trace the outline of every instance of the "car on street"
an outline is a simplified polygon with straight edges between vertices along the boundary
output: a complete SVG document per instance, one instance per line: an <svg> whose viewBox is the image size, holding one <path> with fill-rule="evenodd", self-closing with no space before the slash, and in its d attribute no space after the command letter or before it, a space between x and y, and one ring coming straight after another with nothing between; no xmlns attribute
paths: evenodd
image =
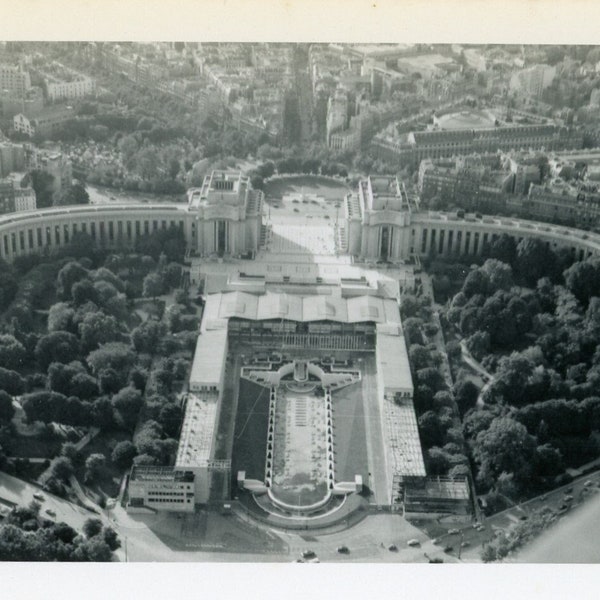
<svg viewBox="0 0 600 600"><path fill-rule="evenodd" d="M307 549L302 551L301 555L303 559L311 559L316 558L316 554L313 550Z"/></svg>
<svg viewBox="0 0 600 600"><path fill-rule="evenodd" d="M56 517L56 513L55 511L51 509L48 509L44 512L49 515L53 517Z"/></svg>
<svg viewBox="0 0 600 600"><path fill-rule="evenodd" d="M448 529L448 534L455 535L460 533L459 529L454 528L449 530Z"/></svg>
<svg viewBox="0 0 600 600"><path fill-rule="evenodd" d="M38 492L37 492L33 494L33 498L36 500L40 501L44 501L45 500L45 496L42 494Z"/></svg>
<svg viewBox="0 0 600 600"><path fill-rule="evenodd" d="M448 545L444 547L444 552L448 553L453 551L453 546L449 545Z"/></svg>
<svg viewBox="0 0 600 600"><path fill-rule="evenodd" d="M392 552L397 552L398 550L397 546L394 544L392 544L388 546L388 550Z"/></svg>
<svg viewBox="0 0 600 600"><path fill-rule="evenodd" d="M337 552L341 554L349 554L350 551L348 547L344 545L337 547Z"/></svg>
<svg viewBox="0 0 600 600"><path fill-rule="evenodd" d="M407 545L411 547L419 547L420 545L420 544L419 540L415 539L411 539L407 541Z"/></svg>

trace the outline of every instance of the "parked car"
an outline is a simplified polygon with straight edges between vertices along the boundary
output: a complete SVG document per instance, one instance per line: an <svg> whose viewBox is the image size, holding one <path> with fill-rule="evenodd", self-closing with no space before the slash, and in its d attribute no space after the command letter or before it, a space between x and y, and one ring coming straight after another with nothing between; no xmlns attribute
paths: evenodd
<svg viewBox="0 0 600 600"><path fill-rule="evenodd" d="M316 558L316 553L313 551L309 549L302 551L301 556L303 557L301 558L307 559Z"/></svg>
<svg viewBox="0 0 600 600"><path fill-rule="evenodd" d="M394 544L392 544L388 546L388 550L392 552L397 552L398 550L397 546Z"/></svg>
<svg viewBox="0 0 600 600"><path fill-rule="evenodd" d="M409 541L408 539L407 545L411 547L419 547L420 545L420 544L419 540L415 539L410 539Z"/></svg>
<svg viewBox="0 0 600 600"><path fill-rule="evenodd" d="M39 492L37 492L33 494L33 498L39 501L43 501L45 500L45 496Z"/></svg>
<svg viewBox="0 0 600 600"><path fill-rule="evenodd" d="M55 511L51 509L47 509L45 512L49 515L53 517L57 516L56 515Z"/></svg>
<svg viewBox="0 0 600 600"><path fill-rule="evenodd" d="M337 547L337 552L341 554L349 554L350 551L348 547L344 545Z"/></svg>

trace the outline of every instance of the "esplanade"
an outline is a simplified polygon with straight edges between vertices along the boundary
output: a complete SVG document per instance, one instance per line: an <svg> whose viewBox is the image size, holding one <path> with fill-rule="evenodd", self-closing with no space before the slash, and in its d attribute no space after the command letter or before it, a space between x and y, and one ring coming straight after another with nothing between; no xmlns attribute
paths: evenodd
<svg viewBox="0 0 600 600"><path fill-rule="evenodd" d="M187 203L173 204L118 204L65 206L7 214L0 217L0 256L10 262L16 257L29 254L51 252L68 244L75 233L87 233L99 247L114 248L132 247L138 237L177 226L182 230L190 253L195 256L218 256L251 257L259 250L264 217L262 192L252 189L248 178L237 172L215 171L206 178L202 188L189 189ZM359 182L358 190L344 197L344 211L335 226L344 232L339 250L363 262L399 262L436 253L442 255L477 255L482 253L485 246L503 233L518 241L525 238L539 238L553 248L566 247L580 258L600 254L600 235L568 227L505 217L479 216L421 211L416 203L409 201L401 183L394 177L373 176Z"/></svg>

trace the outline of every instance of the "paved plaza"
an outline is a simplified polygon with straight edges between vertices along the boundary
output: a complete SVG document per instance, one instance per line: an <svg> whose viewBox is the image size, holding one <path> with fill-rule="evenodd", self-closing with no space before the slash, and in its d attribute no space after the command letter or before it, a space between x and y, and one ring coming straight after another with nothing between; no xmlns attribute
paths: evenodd
<svg viewBox="0 0 600 600"><path fill-rule="evenodd" d="M336 254L335 231L333 224L312 223L307 218L304 224L281 222L273 222L268 226L265 250L269 253L278 254L284 253L332 256Z"/></svg>

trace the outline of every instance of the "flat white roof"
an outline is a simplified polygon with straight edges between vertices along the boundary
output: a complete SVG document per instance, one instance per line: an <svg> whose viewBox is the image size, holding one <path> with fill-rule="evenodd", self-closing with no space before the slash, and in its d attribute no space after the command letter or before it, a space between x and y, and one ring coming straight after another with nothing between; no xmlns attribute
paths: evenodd
<svg viewBox="0 0 600 600"><path fill-rule="evenodd" d="M185 414L180 437L175 467L179 469L201 467L205 467L212 456L213 443L218 412L218 393L201 395L190 393L187 401Z"/></svg>
<svg viewBox="0 0 600 600"><path fill-rule="evenodd" d="M379 392L382 399L382 420L384 437L389 466L393 473L406 476L426 476L416 416L412 396L413 386L405 340L401 327L393 324L377 325L376 356L378 373L384 389ZM394 399L395 392L410 392L410 396Z"/></svg>
<svg viewBox="0 0 600 600"><path fill-rule="evenodd" d="M214 386L218 388L223 380L223 371L225 367L225 358L227 346L227 327L221 327L208 329L205 325L198 336L190 377L190 386L197 385ZM222 325L222 322L218 322L217 326ZM208 327L214 323L207 323Z"/></svg>
<svg viewBox="0 0 600 600"><path fill-rule="evenodd" d="M393 393L397 391L413 391L413 385L405 339L398 327L395 328L395 333L393 326L382 325L377 327L376 346L377 367L380 372L384 387L388 392Z"/></svg>

